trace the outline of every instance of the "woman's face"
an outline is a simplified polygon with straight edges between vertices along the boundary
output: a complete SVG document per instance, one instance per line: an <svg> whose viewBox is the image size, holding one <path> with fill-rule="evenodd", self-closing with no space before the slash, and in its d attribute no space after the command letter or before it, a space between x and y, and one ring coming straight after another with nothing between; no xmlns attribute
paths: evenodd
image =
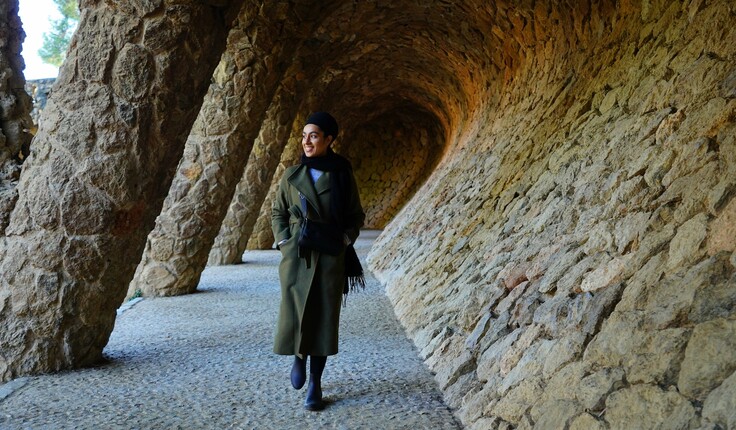
<svg viewBox="0 0 736 430"><path fill-rule="evenodd" d="M313 124L308 124L303 128L302 140L302 144L304 152L307 157L317 157L325 155L329 146L333 139L332 135L325 138L322 130L317 126Z"/></svg>

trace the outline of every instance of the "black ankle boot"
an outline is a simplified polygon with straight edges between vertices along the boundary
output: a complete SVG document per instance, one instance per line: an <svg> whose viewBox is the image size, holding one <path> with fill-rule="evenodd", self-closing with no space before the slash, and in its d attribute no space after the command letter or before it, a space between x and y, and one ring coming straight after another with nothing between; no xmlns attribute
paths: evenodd
<svg viewBox="0 0 736 430"><path fill-rule="evenodd" d="M325 408L322 399L321 380L314 378L314 374L310 374L310 378L307 390L307 394L305 402L305 409L312 411L319 411Z"/></svg>
<svg viewBox="0 0 736 430"><path fill-rule="evenodd" d="M326 362L326 356L310 356L310 378L307 390L307 394L305 402L305 409L312 411L318 411L324 409L324 404L322 400L321 378Z"/></svg>
<svg viewBox="0 0 736 430"><path fill-rule="evenodd" d="M306 358L300 358L295 355L290 377L293 388L297 389L301 389L305 383L306 377Z"/></svg>

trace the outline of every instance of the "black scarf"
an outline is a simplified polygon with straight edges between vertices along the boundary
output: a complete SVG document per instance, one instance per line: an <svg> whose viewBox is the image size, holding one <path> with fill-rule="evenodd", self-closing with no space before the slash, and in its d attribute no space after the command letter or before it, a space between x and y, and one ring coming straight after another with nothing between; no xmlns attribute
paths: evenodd
<svg viewBox="0 0 736 430"><path fill-rule="evenodd" d="M303 154L301 158L301 164L309 168L327 172L331 172L330 179L330 215L340 230L344 230L346 217L348 216L351 188L352 166L347 159L335 153L329 146L324 156L310 158ZM345 300L349 292L365 288L365 281L362 267L354 247L351 243L346 249L344 254L345 274L343 293Z"/></svg>

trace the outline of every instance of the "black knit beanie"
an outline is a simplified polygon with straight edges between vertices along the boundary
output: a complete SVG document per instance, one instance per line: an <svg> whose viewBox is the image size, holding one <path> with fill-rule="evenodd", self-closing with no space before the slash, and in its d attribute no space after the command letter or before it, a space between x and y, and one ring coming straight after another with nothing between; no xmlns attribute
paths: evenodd
<svg viewBox="0 0 736 430"><path fill-rule="evenodd" d="M336 119L326 112L313 112L308 118L305 125L308 124L312 124L316 125L324 132L325 138L328 136L333 136L333 140L335 140L337 136L338 132L338 125Z"/></svg>

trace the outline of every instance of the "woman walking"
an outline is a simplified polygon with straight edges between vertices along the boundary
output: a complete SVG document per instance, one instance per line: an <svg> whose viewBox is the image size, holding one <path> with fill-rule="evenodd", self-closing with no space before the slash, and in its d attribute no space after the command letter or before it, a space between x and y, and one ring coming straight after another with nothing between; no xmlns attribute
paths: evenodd
<svg viewBox="0 0 736 430"><path fill-rule="evenodd" d="M321 378L328 356L338 353L338 329L342 297L352 288L362 284L362 268L352 245L359 235L359 230L365 219L351 165L347 159L333 152L331 146L338 134L338 124L332 116L325 112L314 112L303 127L301 164L286 169L272 207L272 227L277 246L283 252L279 270L281 293L281 302L273 352L282 355L294 355L290 378L294 389L302 388L306 380L306 367L308 356L310 369L305 408L309 410L323 410ZM311 243L305 238L300 239L304 217L330 232L335 232L338 239L331 250L319 250L325 243Z"/></svg>

